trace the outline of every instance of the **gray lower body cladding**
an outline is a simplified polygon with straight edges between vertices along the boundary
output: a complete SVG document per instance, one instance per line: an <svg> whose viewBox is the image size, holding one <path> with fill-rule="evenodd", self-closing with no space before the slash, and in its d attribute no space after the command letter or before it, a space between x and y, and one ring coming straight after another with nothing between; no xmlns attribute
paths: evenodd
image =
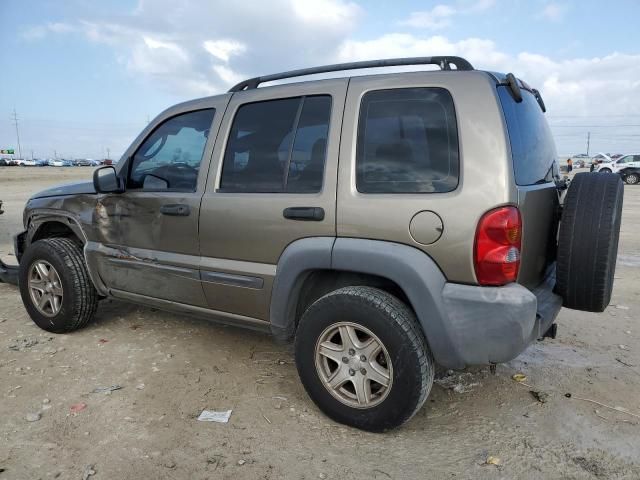
<svg viewBox="0 0 640 480"><path fill-rule="evenodd" d="M518 284L512 284L501 287L485 287L448 283L435 262L421 251L410 246L388 242L350 238L314 238L294 242L281 257L273 290L270 316L272 333L280 340L289 340L295 331L294 307L296 303L296 285L300 285L310 270L317 268L364 273L385 277L399 285L406 295L419 320L435 359L441 365L447 368L462 368L471 365L506 362L516 357L533 341L543 336L554 320L561 307L561 299L553 293L555 267L550 269L545 281L532 291Z"/></svg>
<svg viewBox="0 0 640 480"><path fill-rule="evenodd" d="M480 287L447 283L443 289L442 297L446 310L450 339L455 346L457 353L456 367L506 362L516 357L533 341L542 337L553 323L562 305L562 299L552 292L555 281L555 275L551 274L533 292L518 284L512 284L502 287Z"/></svg>

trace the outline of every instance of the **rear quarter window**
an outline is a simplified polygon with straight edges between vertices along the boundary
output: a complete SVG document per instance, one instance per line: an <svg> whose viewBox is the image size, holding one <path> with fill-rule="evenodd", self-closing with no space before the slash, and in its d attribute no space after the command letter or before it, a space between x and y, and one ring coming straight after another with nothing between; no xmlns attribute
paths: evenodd
<svg viewBox="0 0 640 480"><path fill-rule="evenodd" d="M448 90L432 87L381 90L368 92L362 98L359 117L356 162L356 189L362 193L435 193L452 191L457 187L459 174L459 155L457 126L453 100Z"/></svg>
<svg viewBox="0 0 640 480"><path fill-rule="evenodd" d="M515 102L507 87L500 85L497 89L504 114L510 142L515 179L517 185L525 186L553 181L554 165L557 165L557 157L555 145L551 132L543 113L533 94L526 90L522 89L523 100L519 103Z"/></svg>

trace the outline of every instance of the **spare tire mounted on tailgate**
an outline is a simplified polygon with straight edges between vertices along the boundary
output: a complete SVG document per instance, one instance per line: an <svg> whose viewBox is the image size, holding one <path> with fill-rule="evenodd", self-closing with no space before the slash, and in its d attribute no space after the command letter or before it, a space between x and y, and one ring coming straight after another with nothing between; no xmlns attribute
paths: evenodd
<svg viewBox="0 0 640 480"><path fill-rule="evenodd" d="M556 291L563 299L563 305L568 308L593 312L602 312L608 306L611 296L617 255L624 187L620 178L617 174L597 173L579 173L573 179L565 198L559 233L557 261L557 276Z"/></svg>

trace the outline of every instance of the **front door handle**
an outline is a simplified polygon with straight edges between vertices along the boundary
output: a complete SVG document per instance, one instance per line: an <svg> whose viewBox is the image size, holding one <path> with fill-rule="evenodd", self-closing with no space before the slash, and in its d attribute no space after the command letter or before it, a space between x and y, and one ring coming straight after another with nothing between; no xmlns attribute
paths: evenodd
<svg viewBox="0 0 640 480"><path fill-rule="evenodd" d="M160 212L165 215L174 216L190 216L190 209L189 205L183 204L167 204L160 207Z"/></svg>
<svg viewBox="0 0 640 480"><path fill-rule="evenodd" d="M284 218L293 220L310 221L323 221L325 214L324 209L320 207L289 207L284 209L283 214Z"/></svg>

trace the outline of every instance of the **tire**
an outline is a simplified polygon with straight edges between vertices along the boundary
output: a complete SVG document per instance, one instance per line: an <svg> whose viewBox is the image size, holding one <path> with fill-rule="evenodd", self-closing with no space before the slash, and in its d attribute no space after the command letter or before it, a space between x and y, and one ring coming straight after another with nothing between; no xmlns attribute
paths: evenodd
<svg viewBox="0 0 640 480"><path fill-rule="evenodd" d="M639 183L640 177L637 173L631 173L625 176L625 181L627 184L634 185Z"/></svg>
<svg viewBox="0 0 640 480"><path fill-rule="evenodd" d="M598 173L612 173L612 170L608 168L603 168L598 171Z"/></svg>
<svg viewBox="0 0 640 480"><path fill-rule="evenodd" d="M324 413L335 421L368 431L381 432L400 426L414 416L424 403L432 386L435 368L431 353L413 312L403 302L386 292L375 288L362 286L352 286L339 289L324 296L310 306L300 320L295 340L295 352L296 364L300 378L309 396ZM367 337L379 341L383 348L365 362L360 354L370 347L366 347L352 355L342 338L342 329L330 343L342 343L342 350L336 353L331 349L331 355L337 355L336 361L326 359L317 353L316 348L328 344L320 342L340 324L343 330L349 323L356 332L367 331ZM349 395L356 396L355 382L367 375L375 377L381 365L385 365L389 380L388 389L373 380L364 381L362 385L369 386L370 402L364 404L358 399L344 399ZM351 369L345 376L350 375L338 390L325 386L328 377L323 377L327 365ZM366 345L367 338L358 336L358 341Z"/></svg>
<svg viewBox="0 0 640 480"><path fill-rule="evenodd" d="M84 327L94 316L98 302L98 295L89 277L80 245L68 238L49 238L34 242L25 252L20 262L19 281L21 297L26 309L33 320L40 328L53 333L67 333ZM43 289L50 288L48 294L55 296L57 300L50 300L39 308L36 301L46 294ZM41 274L37 267L44 268L48 275ZM61 296L55 295L61 291ZM54 275L50 272L53 267Z"/></svg>
<svg viewBox="0 0 640 480"><path fill-rule="evenodd" d="M573 309L592 312L603 312L610 302L616 263L624 190L622 180L615 174L593 174L581 173L576 175L571 183L565 199L559 231L557 261L557 274L556 291L563 299L563 306Z"/></svg>

